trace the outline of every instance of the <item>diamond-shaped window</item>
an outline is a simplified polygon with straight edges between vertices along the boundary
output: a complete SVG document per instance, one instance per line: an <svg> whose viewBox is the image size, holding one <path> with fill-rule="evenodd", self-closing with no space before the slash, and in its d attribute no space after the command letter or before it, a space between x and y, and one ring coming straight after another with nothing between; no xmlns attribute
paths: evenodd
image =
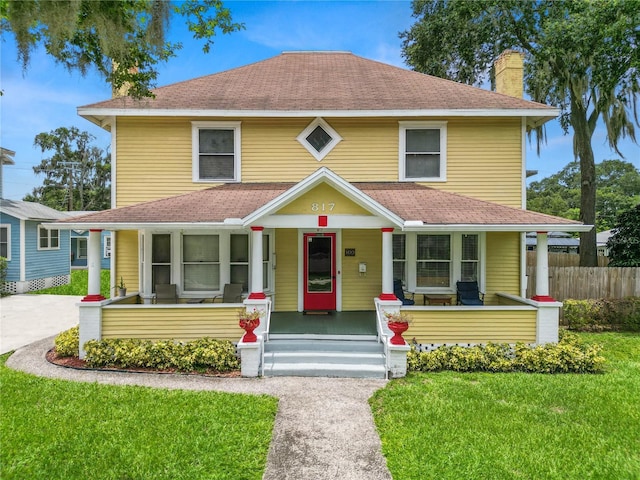
<svg viewBox="0 0 640 480"><path fill-rule="evenodd" d="M306 140L316 151L320 152L331 142L332 138L321 126L317 126L306 138Z"/></svg>
<svg viewBox="0 0 640 480"><path fill-rule="evenodd" d="M317 118L311 123L305 129L296 139L319 161L323 159L342 139L332 127L325 121L321 118Z"/></svg>

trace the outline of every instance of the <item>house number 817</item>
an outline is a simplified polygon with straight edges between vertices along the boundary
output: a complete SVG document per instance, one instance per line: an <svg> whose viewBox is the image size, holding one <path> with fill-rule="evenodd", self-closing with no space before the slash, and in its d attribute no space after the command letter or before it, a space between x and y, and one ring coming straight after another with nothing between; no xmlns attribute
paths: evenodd
<svg viewBox="0 0 640 480"><path fill-rule="evenodd" d="M318 211L326 212L324 211L330 212L334 209L336 204L334 203L311 203L311 210L314 212L320 212Z"/></svg>

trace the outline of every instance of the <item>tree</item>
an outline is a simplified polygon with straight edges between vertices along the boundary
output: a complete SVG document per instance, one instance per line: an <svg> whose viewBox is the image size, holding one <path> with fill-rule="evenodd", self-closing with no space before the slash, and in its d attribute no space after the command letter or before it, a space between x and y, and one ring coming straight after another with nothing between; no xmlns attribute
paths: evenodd
<svg viewBox="0 0 640 480"><path fill-rule="evenodd" d="M640 203L620 215L616 226L613 230L612 234L607 243L610 261L608 266L617 267L640 267Z"/></svg>
<svg viewBox="0 0 640 480"><path fill-rule="evenodd" d="M43 153L53 151L52 157L43 159L39 165L33 167L34 172L45 176L42 186L35 188L31 194L26 196L23 200L41 203L58 210L76 211L81 210L102 210L110 208L110 155L98 147L90 145L91 141L96 140L94 136L75 127L67 128L61 127L48 133L40 133L35 137L34 145L39 146Z"/></svg>
<svg viewBox="0 0 640 480"><path fill-rule="evenodd" d="M177 15L184 17L195 39L204 39L203 51L209 52L216 32L229 33L243 28L242 24L232 22L230 11L218 0L184 0L173 3L164 0L22 0L18 1L0 0L0 32L13 32L17 43L18 59L26 71L33 49L42 44L50 55L70 71L78 71L84 76L92 66L118 91L126 85L128 94L137 98L153 96L150 90L154 85L158 74L156 66L174 56L182 46L179 42L167 42L165 36L171 20Z"/></svg>
<svg viewBox="0 0 640 480"><path fill-rule="evenodd" d="M591 141L598 121L602 120L606 126L608 143L619 155L618 141L628 135L635 143L634 121L638 124L636 99L640 90L640 58L638 52L640 13L640 0L603 0L595 1L573 0L486 0L475 2L463 0L413 0L413 14L418 20L409 30L399 34L403 40L403 54L409 64L416 70L470 84L480 84L500 53L507 49L521 50L525 55L525 89L533 100L557 106L561 109L560 123L566 134L571 128L574 136L574 157L580 161L580 220L587 224L595 224L596 190L595 165ZM595 230L581 233L581 266L597 266ZM540 127L535 130L538 147L544 142L544 130Z"/></svg>
<svg viewBox="0 0 640 480"><path fill-rule="evenodd" d="M632 163L621 160L605 160L595 165L597 190L596 197L596 230L601 231L613 228L620 213L631 208L640 201L640 172ZM527 189L527 209L575 220L579 219L580 195L580 170L578 162L572 161L559 172L541 180L531 183Z"/></svg>

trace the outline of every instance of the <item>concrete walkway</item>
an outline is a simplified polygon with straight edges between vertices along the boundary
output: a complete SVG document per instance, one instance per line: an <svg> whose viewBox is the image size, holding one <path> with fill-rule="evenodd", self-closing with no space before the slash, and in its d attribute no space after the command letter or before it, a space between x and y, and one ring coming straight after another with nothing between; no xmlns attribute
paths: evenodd
<svg viewBox="0 0 640 480"><path fill-rule="evenodd" d="M211 378L200 376L89 371L76 370L53 365L46 361L45 354L53 345L53 336L17 350L7 361L7 366L40 376L73 381L120 385L136 385L157 388L218 391L251 394L268 394L280 399L264 479L269 480L301 479L308 480L336 479L341 480L385 480L392 479L381 451L381 445L367 401L376 390L385 387L386 381L376 380L286 377L255 378Z"/></svg>
<svg viewBox="0 0 640 480"><path fill-rule="evenodd" d="M33 342L57 334L78 324L79 318L78 304L82 298L81 296L49 295L36 295L22 294L8 296L0 298L0 354L6 353Z"/></svg>

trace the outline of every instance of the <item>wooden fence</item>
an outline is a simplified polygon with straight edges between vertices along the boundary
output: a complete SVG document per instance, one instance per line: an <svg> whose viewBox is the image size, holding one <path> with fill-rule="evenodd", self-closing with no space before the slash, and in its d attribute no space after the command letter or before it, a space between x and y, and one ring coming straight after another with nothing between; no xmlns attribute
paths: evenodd
<svg viewBox="0 0 640 480"><path fill-rule="evenodd" d="M574 299L622 298L630 296L640 296L640 267L586 267L570 266L566 267L556 266L549 266L549 294L557 300ZM536 270L535 266L527 266L527 297L535 296Z"/></svg>
<svg viewBox="0 0 640 480"><path fill-rule="evenodd" d="M571 253L554 253L550 252L548 255L548 263L549 267L579 267L579 255ZM527 266L536 266L536 251L527 251ZM609 262L609 258L605 256L598 256L598 267L606 267Z"/></svg>

